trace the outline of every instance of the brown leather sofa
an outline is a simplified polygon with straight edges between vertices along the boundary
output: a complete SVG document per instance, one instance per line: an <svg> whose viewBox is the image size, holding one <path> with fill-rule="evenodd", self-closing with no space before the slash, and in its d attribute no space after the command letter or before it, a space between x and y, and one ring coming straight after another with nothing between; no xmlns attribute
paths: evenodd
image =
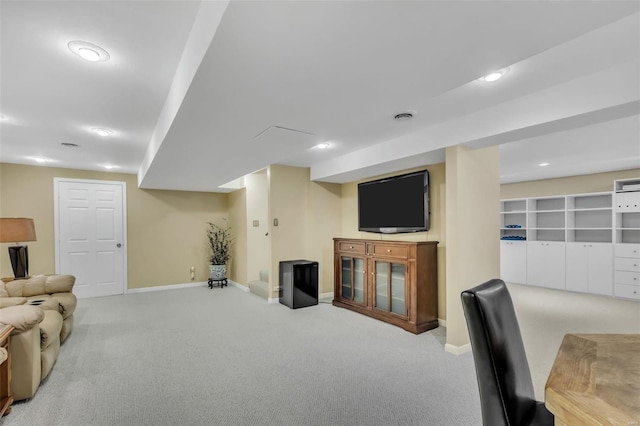
<svg viewBox="0 0 640 426"><path fill-rule="evenodd" d="M8 324L15 327L10 340L12 382L11 389L16 401L30 398L34 396L41 381L47 377L56 361L60 350L60 345L69 335L73 327L73 316L77 303L76 296L72 293L75 277L71 275L40 275L26 279L0 283L0 323Z"/></svg>

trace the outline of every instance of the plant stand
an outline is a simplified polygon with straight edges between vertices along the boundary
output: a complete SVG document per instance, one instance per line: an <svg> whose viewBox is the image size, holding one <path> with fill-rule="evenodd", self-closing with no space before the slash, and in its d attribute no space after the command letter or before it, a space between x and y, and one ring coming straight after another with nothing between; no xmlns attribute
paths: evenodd
<svg viewBox="0 0 640 426"><path fill-rule="evenodd" d="M225 276L225 278L209 278L208 281L209 288L211 289L215 286L222 288L226 286L228 286L228 280Z"/></svg>

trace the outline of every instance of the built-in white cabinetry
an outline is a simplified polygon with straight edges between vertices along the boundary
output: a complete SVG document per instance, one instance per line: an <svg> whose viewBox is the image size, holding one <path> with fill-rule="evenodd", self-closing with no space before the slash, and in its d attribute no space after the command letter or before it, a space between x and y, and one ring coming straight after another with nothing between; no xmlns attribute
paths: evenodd
<svg viewBox="0 0 640 426"><path fill-rule="evenodd" d="M524 284L527 282L527 276L526 272L527 264L527 243L524 241L517 241L503 240L501 244L500 254L501 258L501 276L504 281L508 282Z"/></svg>
<svg viewBox="0 0 640 426"><path fill-rule="evenodd" d="M522 241L526 240L527 224L527 199L514 199L501 201L501 224L500 235L502 240L517 241Z"/></svg>
<svg viewBox="0 0 640 426"><path fill-rule="evenodd" d="M584 194L567 196L567 242L601 242L612 243L612 193L595 193L593 194Z"/></svg>
<svg viewBox="0 0 640 426"><path fill-rule="evenodd" d="M573 291L606 295L613 295L613 277L611 272L613 269L613 246L609 243L592 243L568 242L566 245L566 289Z"/></svg>
<svg viewBox="0 0 640 426"><path fill-rule="evenodd" d="M636 179L631 179L619 180L614 183L615 199L615 213L616 233L615 242L625 244L625 243L640 244L640 178Z"/></svg>
<svg viewBox="0 0 640 426"><path fill-rule="evenodd" d="M501 227L501 278L509 282L640 300L640 178L615 180L612 192L607 192L500 200Z"/></svg>
<svg viewBox="0 0 640 426"><path fill-rule="evenodd" d="M640 300L640 178L618 180L614 182L614 192L615 196L614 207L615 239L614 276L614 296Z"/></svg>
<svg viewBox="0 0 640 426"><path fill-rule="evenodd" d="M565 241L566 216L565 199L567 197L532 198L528 200L528 234L527 239L530 241Z"/></svg>
<svg viewBox="0 0 640 426"><path fill-rule="evenodd" d="M640 244L617 244L615 248L615 256L614 291L616 296L636 299L640 299Z"/></svg>
<svg viewBox="0 0 640 426"><path fill-rule="evenodd" d="M565 289L565 243L553 241L529 241L527 245L527 283L550 288L561 289Z"/></svg>

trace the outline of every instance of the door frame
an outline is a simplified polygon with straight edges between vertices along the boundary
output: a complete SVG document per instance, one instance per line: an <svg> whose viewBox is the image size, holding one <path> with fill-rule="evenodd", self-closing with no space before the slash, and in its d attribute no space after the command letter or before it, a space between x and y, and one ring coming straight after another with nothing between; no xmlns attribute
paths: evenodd
<svg viewBox="0 0 640 426"><path fill-rule="evenodd" d="M103 180L81 179L53 177L54 193L54 237L55 273L60 274L60 242L59 235L60 231L59 226L59 187L60 183L65 182L93 184L108 184L121 186L122 190L122 243L124 247L123 254L123 283L122 294L128 293L128 271L127 267L128 261L127 221L127 208L126 199L127 201L126 185L126 181L111 181Z"/></svg>

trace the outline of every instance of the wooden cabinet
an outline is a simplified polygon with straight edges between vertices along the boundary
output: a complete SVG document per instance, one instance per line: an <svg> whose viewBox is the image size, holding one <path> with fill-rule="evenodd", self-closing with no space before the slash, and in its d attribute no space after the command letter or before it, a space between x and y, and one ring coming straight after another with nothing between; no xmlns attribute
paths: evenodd
<svg viewBox="0 0 640 426"><path fill-rule="evenodd" d="M437 242L407 242L334 238L335 280L333 305L349 309L401 327L408 331L417 334L437 327Z"/></svg>
<svg viewBox="0 0 640 426"><path fill-rule="evenodd" d="M0 419L11 412L11 405L13 401L13 396L11 390L11 362L10 339L11 332L14 330L14 327L8 325L0 324L0 348L3 348L6 353L6 359L0 357Z"/></svg>

